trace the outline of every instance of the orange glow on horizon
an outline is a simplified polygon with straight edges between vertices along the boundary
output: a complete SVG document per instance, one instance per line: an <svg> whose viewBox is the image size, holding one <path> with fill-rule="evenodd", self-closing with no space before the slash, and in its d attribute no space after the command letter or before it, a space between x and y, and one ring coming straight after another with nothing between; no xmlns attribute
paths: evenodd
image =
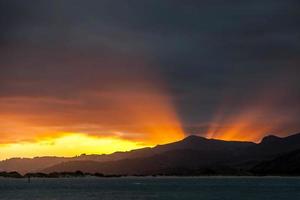
<svg viewBox="0 0 300 200"><path fill-rule="evenodd" d="M71 58L61 58L66 66L86 65L93 72L93 65L102 65L106 67L103 74L82 74L82 79L86 79L82 90L71 91L72 96L36 96L32 95L0 97L0 150L2 158L26 156L41 156L48 155L73 156L83 153L108 153L167 143L182 139L184 134L181 124L164 83L157 73L152 70L141 60L126 57L114 58L100 58L87 56L75 61ZM54 145L41 145L49 139L58 143L63 140L65 146L72 145L73 139L68 133L84 133L84 136L77 137L76 142L78 148L69 150ZM80 141L96 144L106 141L102 138L108 138L113 141L103 149L95 144L92 148L80 145ZM120 65L130 71L124 77Z"/></svg>
<svg viewBox="0 0 300 200"><path fill-rule="evenodd" d="M126 151L130 150L145 147L139 143L113 137L103 138L99 138L81 133L61 133L62 136L57 138L45 138L39 141L31 142L24 142L4 144L0 145L0 149L1 153L0 160L1 160L13 157L31 157L29 158L40 156L58 156L71 157L85 153L86 154L107 154L112 153L118 151ZM18 154L15 153L18 152Z"/></svg>
<svg viewBox="0 0 300 200"><path fill-rule="evenodd" d="M260 121L259 119L262 113L258 113L255 110L251 111L247 110L238 114L235 116L227 116L227 118L222 120L221 119L220 115L215 122L215 124L211 125L209 130L207 131L206 136L210 138L214 137L213 138L225 140L248 141L258 142L262 139L263 135L268 134L268 131L272 130L272 126L269 124Z"/></svg>
<svg viewBox="0 0 300 200"><path fill-rule="evenodd" d="M289 84L288 80L291 78L290 74L285 74L288 72L281 71L270 80L266 80L266 82L258 86L257 90L249 94L245 93L245 97L234 97L235 95L231 93L227 94L224 90L224 96L206 133L206 137L227 140L249 141L258 142L266 135L273 134L284 136L284 134L289 134L294 131L299 131L292 126L288 127L286 125L293 119L297 118L297 112L293 112L293 110L278 110L285 105L285 101L293 92L284 83ZM289 115L285 115L288 111ZM235 104L237 105L235 109Z"/></svg>

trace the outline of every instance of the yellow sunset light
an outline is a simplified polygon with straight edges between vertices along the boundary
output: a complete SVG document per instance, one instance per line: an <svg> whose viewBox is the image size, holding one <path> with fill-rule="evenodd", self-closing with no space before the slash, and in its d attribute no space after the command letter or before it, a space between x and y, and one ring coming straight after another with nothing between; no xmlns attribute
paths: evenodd
<svg viewBox="0 0 300 200"><path fill-rule="evenodd" d="M107 154L112 153L116 151L126 151L139 148L144 147L143 145L137 142L130 141L122 139L111 137L98 138L98 137L91 136L81 133L72 133L68 134L64 134L64 136L56 138L45 139L35 142L27 142L7 144L0 145L0 153L1 151L0 159L2 160L8 158L14 157L18 154L18 157L24 157L47 156L71 156L83 154Z"/></svg>

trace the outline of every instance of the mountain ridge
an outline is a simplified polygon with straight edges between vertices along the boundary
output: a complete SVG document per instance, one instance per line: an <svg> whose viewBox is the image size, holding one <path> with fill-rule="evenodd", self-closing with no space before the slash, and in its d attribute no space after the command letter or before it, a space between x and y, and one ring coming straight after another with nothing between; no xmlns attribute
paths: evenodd
<svg viewBox="0 0 300 200"><path fill-rule="evenodd" d="M192 135L188 136L182 140L162 145L158 145L151 148L148 147L124 152L116 152L112 154L97 155L87 155L83 154L79 156L70 158L58 157L38 157L30 159L26 158L20 159L15 158L6 160L0 162L0 171L17 171L24 174L30 172L76 171L79 170L85 172L116 174L150 174L167 173L171 171L179 173L181 168L184 171L189 171L194 173L198 173L205 168L213 167L215 169L222 169L226 168L234 171L239 170L248 170L258 165L262 162L266 162L276 157L294 150L300 149L300 133L285 137L279 137L271 135L265 137L258 143L239 141L227 141L215 139L208 139L200 136Z"/></svg>

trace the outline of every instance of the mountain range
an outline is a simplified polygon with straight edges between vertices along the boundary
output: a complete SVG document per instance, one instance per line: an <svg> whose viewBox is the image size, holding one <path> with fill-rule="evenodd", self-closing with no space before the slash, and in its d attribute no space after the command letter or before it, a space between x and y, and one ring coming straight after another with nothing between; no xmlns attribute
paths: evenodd
<svg viewBox="0 0 300 200"><path fill-rule="evenodd" d="M180 141L172 143L156 146L152 148L145 148L124 152L118 152L106 155L82 155L68 158L60 157L14 158L0 161L0 171L16 171L22 174L40 172L46 173L57 172L70 172L81 171L87 173L95 173L121 175L300 175L300 133L286 137L279 137L272 135L267 136L262 139L260 143L233 141L226 141L214 139L209 139L193 135L187 137Z"/></svg>

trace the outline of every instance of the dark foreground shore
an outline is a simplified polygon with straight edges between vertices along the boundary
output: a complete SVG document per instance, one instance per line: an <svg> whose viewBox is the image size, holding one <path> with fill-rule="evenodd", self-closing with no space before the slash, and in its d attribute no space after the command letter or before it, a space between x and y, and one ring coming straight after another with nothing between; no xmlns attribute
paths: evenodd
<svg viewBox="0 0 300 200"><path fill-rule="evenodd" d="M280 174L252 174L248 173L234 174L218 174L214 173L192 174L158 174L146 175L142 174L128 175L113 174L91 173L86 173L79 171L75 171L77 172L63 172L41 173L28 173L23 175L17 172L0 172L0 177L7 178L61 178L70 178L75 177L73 178L88 177L100 177L107 178L128 177L269 177L267 176L276 177L300 177L300 175Z"/></svg>

